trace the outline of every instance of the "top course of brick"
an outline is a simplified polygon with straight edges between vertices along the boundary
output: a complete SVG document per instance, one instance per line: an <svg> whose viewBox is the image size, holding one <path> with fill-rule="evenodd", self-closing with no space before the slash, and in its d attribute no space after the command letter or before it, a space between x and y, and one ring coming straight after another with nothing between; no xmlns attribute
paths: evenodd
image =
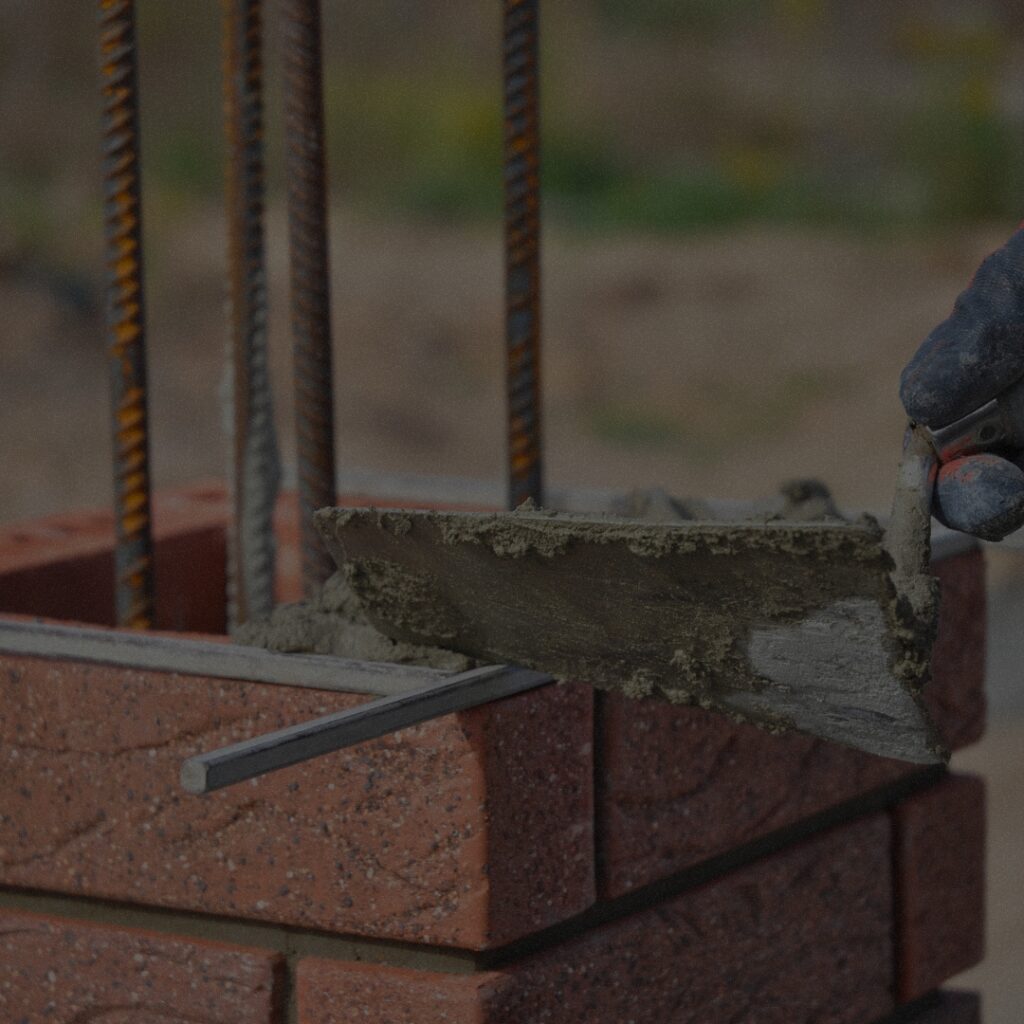
<svg viewBox="0 0 1024 1024"><path fill-rule="evenodd" d="M321 714L364 698L294 688L5 657L0 716L5 746L0 765L0 884L275 922L341 933L486 950L576 916L600 898L614 898L772 836L809 818L885 791L907 776L908 767L795 735L774 737L698 710L595 694L585 685L552 687L371 743L203 800L186 797L177 785L177 767L186 756ZM0 531L0 610L90 622L109 622L112 606L110 517L66 516ZM225 504L219 489L200 486L158 497L155 507L161 626L214 633L223 628ZM970 550L937 563L943 598L928 704L952 747L975 741L983 729L984 584L982 554ZM295 533L286 510L281 514L282 592L294 594L287 539ZM60 815L39 813L46 806L66 808Z"/></svg>

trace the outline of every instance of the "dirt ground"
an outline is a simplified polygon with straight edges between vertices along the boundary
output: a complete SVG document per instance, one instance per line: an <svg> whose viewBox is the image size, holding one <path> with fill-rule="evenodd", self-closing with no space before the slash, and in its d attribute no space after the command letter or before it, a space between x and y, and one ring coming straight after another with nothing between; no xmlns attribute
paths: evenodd
<svg viewBox="0 0 1024 1024"><path fill-rule="evenodd" d="M890 499L903 421L896 395L897 374L918 341L946 312L981 257L1004 239L1006 226L906 241L763 227L675 240L549 233L545 251L544 360L547 475L557 484L621 488L656 484L683 495L753 498L794 477L818 476L831 486L841 506L885 512ZM498 478L504 467L500 237L492 231L370 221L342 208L332 224L338 452L341 465L383 471ZM0 272L3 368L0 388L0 522L106 502L111 492L102 321L91 297L45 273L9 267ZM216 209L189 213L149 257L153 455L157 487L221 473L223 459L218 392L224 348L222 229ZM993 550L991 690L994 726L989 740L958 761L989 776L991 788L989 961L963 980L986 991L988 1024L1016 1024L1024 997L1018 966L1024 949L1024 909L1019 888L1024 872L1024 691L1019 623L1024 612L1024 554ZM277 209L269 216L271 323L283 453L288 464L292 447L283 216Z"/></svg>
<svg viewBox="0 0 1024 1024"><path fill-rule="evenodd" d="M899 370L919 339L944 315L981 256L1001 240L1001 228L900 243L763 227L675 240L549 235L545 252L544 353L547 477L562 484L623 487L658 483L679 493L748 498L771 490L784 478L815 475L828 482L843 506L887 509L903 421L895 391ZM367 221L341 211L332 228L339 462L379 470L498 477L503 467L501 252L497 233ZM56 280L40 275L0 274L0 301L6 313L0 419L7 442L0 452L0 518L11 519L108 499L109 481L105 368L100 314ZM218 396L224 345L221 230L216 210L198 210L180 222L148 263L153 455L157 486L221 472L223 459ZM278 210L270 216L271 329L283 453L287 463L292 449L283 218Z"/></svg>

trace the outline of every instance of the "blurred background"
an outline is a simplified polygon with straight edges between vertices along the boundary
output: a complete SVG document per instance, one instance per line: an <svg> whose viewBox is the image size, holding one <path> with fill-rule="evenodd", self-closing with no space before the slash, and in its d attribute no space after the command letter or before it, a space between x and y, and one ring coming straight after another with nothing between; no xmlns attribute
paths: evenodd
<svg viewBox="0 0 1024 1024"><path fill-rule="evenodd" d="M755 498L793 477L819 476L844 507L887 510L904 419L895 393L900 369L922 337L944 316L982 257L1010 235L1024 215L1024 25L1010 0L548 0L544 3L543 108L545 214L544 371L547 477L559 485L625 488L658 484L680 495ZM329 146L338 451L342 468L498 479L504 471L499 4L471 0L325 3L325 83ZM0 522L108 502L111 491L103 329L95 5L39 0L0 8ZM219 6L209 0L138 0L153 456L157 487L223 473L219 392L225 345ZM989 962L963 981L986 989L988 1024L1017 1024L1024 996L1019 964L1024 956L1024 727L1023 562L1002 548L990 549L992 737L961 760L990 778L992 903ZM292 459L286 243L275 3L267 2L267 161L271 340L283 455Z"/></svg>

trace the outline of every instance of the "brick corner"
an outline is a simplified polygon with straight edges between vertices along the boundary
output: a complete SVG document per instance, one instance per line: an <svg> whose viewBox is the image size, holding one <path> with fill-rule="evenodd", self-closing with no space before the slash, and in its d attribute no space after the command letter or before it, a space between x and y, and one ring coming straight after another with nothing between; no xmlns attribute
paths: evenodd
<svg viewBox="0 0 1024 1024"><path fill-rule="evenodd" d="M897 901L898 987L901 1002L910 1002L938 988L945 980L977 964L984 956L985 832L985 785L980 777L951 774L935 785L902 801L893 811Z"/></svg>

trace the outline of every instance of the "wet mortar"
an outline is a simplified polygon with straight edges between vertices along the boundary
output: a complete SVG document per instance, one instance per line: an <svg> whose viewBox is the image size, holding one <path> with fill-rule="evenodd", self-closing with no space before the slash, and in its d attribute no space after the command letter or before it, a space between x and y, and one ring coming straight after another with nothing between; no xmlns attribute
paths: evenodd
<svg viewBox="0 0 1024 1024"><path fill-rule="evenodd" d="M835 608L877 608L876 651L881 647L894 683L891 704L884 691L861 717L876 715L879 722L860 725L866 732L891 730L890 717L906 716L908 697L924 721L918 690L926 678L936 610L906 596L906 580L896 584L880 526L867 516L853 523L840 518L821 484L802 482L788 486L779 497L750 507L749 518L714 521L708 503L677 500L657 490L638 491L619 502L614 514L583 516L528 507L497 515L328 508L317 513L317 524L342 571L330 580L316 601L280 608L266 622L244 628L238 639L280 651L304 651L460 670L482 661L510 661L640 698L652 696L718 710L776 732L800 725L794 714L772 709L772 699L748 699L779 687L753 664L749 649L758 630L798 628ZM849 675L850 652L840 650L826 668ZM928 591L932 579L913 582Z"/></svg>
<svg viewBox="0 0 1024 1024"><path fill-rule="evenodd" d="M395 664L415 664L444 670L461 671L474 666L474 660L463 654L438 647L393 640L371 625L361 608L344 573L339 571L327 580L314 600L282 605L261 621L247 623L238 627L233 636L235 642L285 653L311 653Z"/></svg>

